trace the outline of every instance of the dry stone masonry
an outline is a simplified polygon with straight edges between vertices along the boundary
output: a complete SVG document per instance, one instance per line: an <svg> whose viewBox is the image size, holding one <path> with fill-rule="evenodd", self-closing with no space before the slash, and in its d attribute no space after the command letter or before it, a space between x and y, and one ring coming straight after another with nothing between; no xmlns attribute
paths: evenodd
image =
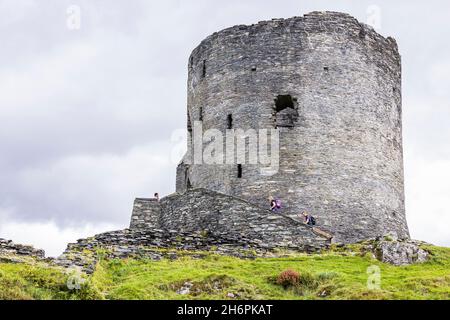
<svg viewBox="0 0 450 320"><path fill-rule="evenodd" d="M401 61L396 42L392 37L385 38L366 25L347 14L331 12L313 12L302 17L264 21L251 25L239 25L215 33L204 40L193 52L189 60L188 99L188 151L177 170L177 191L181 193L190 188L204 188L244 199L259 206L266 206L269 195L282 198L286 212L293 214L308 210L314 214L321 225L334 233L335 241L349 243L393 232L400 238L410 238L405 216L402 142ZM202 121L203 130L216 129L225 134L227 129L269 129L276 128L280 130L280 165L278 173L270 176L261 174L262 165L248 164L219 165L193 164L193 129L195 121Z"/></svg>
<svg viewBox="0 0 450 320"><path fill-rule="evenodd" d="M155 199L147 199L137 198L134 203L132 216L131 219L130 228L135 229L148 229L159 228L160 222L161 208L159 202Z"/></svg>
<svg viewBox="0 0 450 320"><path fill-rule="evenodd" d="M31 246L16 244L10 240L0 239L0 260L6 260L6 257L8 257L8 260L12 257L16 256L21 257L30 257L35 258L41 260L45 259L45 254L44 250L36 249Z"/></svg>
<svg viewBox="0 0 450 320"><path fill-rule="evenodd" d="M325 247L329 242L325 237L315 234L311 228L285 215L274 213L266 209L261 208L245 200L230 196L206 189L191 189L183 193L176 193L165 198L158 202L151 199L139 199L135 201L130 229L139 230L164 229L177 232L190 233L201 232L231 243L245 243L244 239L259 243L260 247L280 247L293 249Z"/></svg>
<svg viewBox="0 0 450 320"><path fill-rule="evenodd" d="M294 246L290 247L281 247L276 244L264 243L259 239L247 238L243 235L222 235L205 232L181 232L177 230L147 229L125 229L125 230L103 233L90 238L80 239L77 243L69 244L65 252L53 262L66 268L79 267L85 272L92 273L95 269L96 263L103 258L113 259L134 258L155 260L168 259L176 259L183 256L188 256L201 259L208 253L231 256L248 259L253 259L257 257L277 257L286 255L286 253L299 251L311 253L318 252L324 248L324 240L309 244L302 244L301 248Z"/></svg>

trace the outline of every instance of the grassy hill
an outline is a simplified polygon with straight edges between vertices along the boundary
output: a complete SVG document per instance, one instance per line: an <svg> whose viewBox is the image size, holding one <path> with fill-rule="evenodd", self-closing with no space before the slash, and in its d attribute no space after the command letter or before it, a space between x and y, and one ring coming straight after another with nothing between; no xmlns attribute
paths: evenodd
<svg viewBox="0 0 450 320"><path fill-rule="evenodd" d="M203 260L186 257L175 260L152 261L148 260L101 260L93 275L80 277L58 267L52 267L43 262L29 261L22 263L11 263L0 259L0 299L450 299L450 249L431 246L425 247L431 254L431 259L427 263L398 267L382 263L368 254L362 255L356 246L331 250L325 253L309 255L303 254L289 255L283 258L269 258L249 260L207 254ZM367 281L375 287L368 288Z"/></svg>

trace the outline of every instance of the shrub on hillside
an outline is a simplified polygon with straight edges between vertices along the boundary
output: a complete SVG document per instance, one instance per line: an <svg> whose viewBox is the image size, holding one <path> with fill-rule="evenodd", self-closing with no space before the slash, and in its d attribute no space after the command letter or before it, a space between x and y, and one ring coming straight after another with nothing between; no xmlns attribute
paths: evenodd
<svg viewBox="0 0 450 320"><path fill-rule="evenodd" d="M292 286L297 286L300 280L300 274L294 270L288 269L279 274L276 280L276 283L284 287L285 288Z"/></svg>

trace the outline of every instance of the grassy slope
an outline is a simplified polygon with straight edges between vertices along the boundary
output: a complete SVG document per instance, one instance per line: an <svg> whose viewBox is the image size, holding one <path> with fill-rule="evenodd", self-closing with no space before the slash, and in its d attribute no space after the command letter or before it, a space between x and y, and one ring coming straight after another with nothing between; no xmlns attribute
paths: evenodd
<svg viewBox="0 0 450 320"><path fill-rule="evenodd" d="M450 299L450 248L429 247L433 254L432 259L427 263L403 267L396 267L381 263L367 256L363 256L349 252L331 252L319 255L301 255L283 258L248 260L211 255L202 260L195 260L187 257L172 261L118 260L100 262L95 274L84 283L81 290L69 291L66 286L67 278L60 270L37 265L13 264L0 264L0 299L192 299L226 299L229 292L242 299ZM301 284L296 287L284 288L274 282L275 277L287 268L297 271L301 274ZM366 285L368 277L367 268L373 264L381 268L381 290L368 290ZM192 282L191 295L180 295L175 292L187 281Z"/></svg>
<svg viewBox="0 0 450 320"><path fill-rule="evenodd" d="M28 300L32 299L47 300L56 299L60 300L69 299L80 299L101 298L90 285L83 286L81 290L72 291L68 289L67 284L68 276L60 269L49 267L43 264L22 264L0 263L0 300Z"/></svg>

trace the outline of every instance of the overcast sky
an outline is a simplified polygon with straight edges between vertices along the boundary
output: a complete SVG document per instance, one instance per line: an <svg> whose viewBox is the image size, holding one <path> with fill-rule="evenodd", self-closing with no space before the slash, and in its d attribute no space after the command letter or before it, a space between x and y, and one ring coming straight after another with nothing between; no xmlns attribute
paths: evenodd
<svg viewBox="0 0 450 320"><path fill-rule="evenodd" d="M190 51L211 33L236 24L249 24L273 18L299 16L314 10L347 12L363 22L372 24L383 36L392 36L397 40L403 61L403 115L407 217L412 237L441 245L450 246L450 124L450 3L446 1L303 1L187 0L159 1L137 0L122 1L100 0L0 0L0 237L44 248L50 256L60 254L68 242L100 232L128 227L134 197L150 196L156 191L165 196L175 190L175 168L181 151L173 136L185 128L187 63ZM76 16L79 7L81 20L78 28Z"/></svg>

